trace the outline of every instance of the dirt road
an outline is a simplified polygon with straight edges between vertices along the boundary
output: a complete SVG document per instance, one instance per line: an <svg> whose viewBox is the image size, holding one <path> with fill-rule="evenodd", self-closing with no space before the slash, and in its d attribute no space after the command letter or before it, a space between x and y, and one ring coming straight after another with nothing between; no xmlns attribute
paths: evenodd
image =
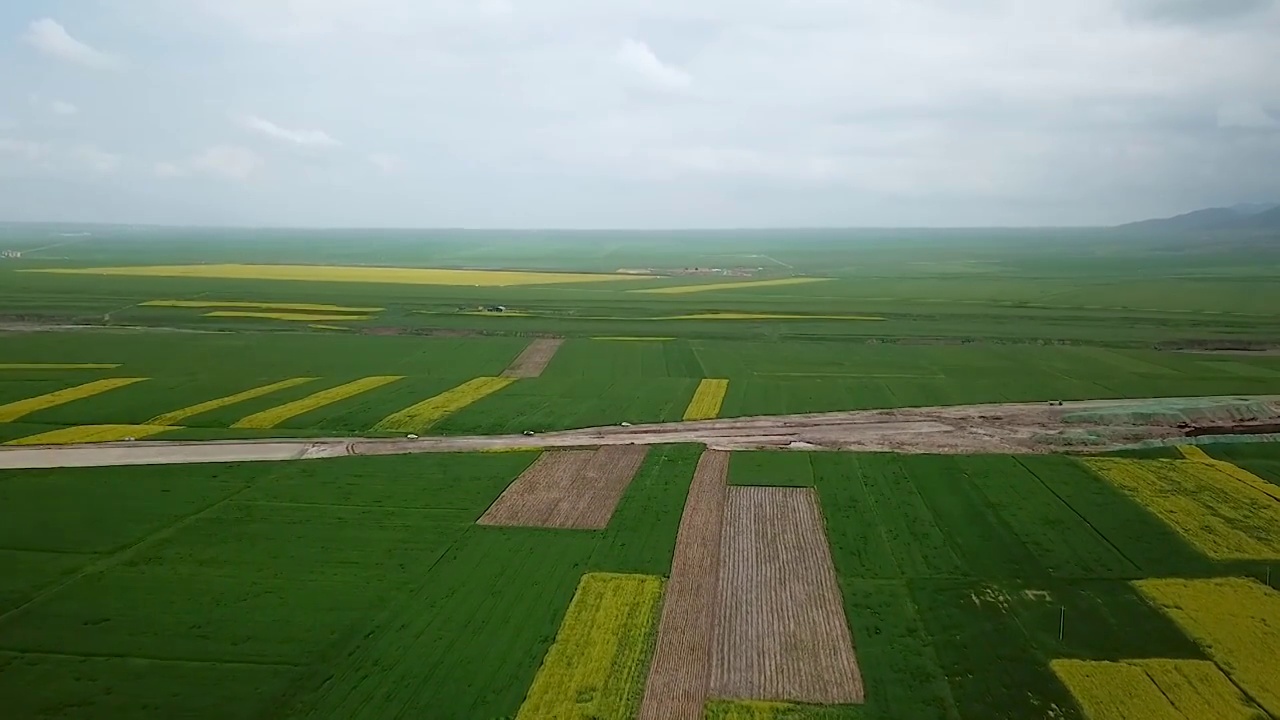
<svg viewBox="0 0 1280 720"><path fill-rule="evenodd" d="M283 460L345 456L471 451L520 448L554 448L636 444L699 443L720 451L771 448L810 450L890 451L905 453L999 453L1066 452L1083 449L1100 450L1151 438L1178 437L1185 431L1169 424L1063 423L1062 416L1083 411L1122 407L1145 401L1132 399L1070 402L1055 406L1044 403L1004 404L915 408L736 418L580 429L527 436L520 435L429 437L416 439L356 438L189 442L148 441L77 445L0 447L0 469ZM1280 395L1240 398L1270 404L1274 420L1280 417ZM1082 436L1094 437L1092 444L1082 445Z"/></svg>

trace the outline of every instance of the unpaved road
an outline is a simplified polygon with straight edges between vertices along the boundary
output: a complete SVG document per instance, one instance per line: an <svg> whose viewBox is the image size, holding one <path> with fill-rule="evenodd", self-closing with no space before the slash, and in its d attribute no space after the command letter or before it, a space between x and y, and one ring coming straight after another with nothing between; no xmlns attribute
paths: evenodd
<svg viewBox="0 0 1280 720"><path fill-rule="evenodd" d="M1108 442L1086 446L1093 451L1153 438L1182 436L1182 430L1168 425L1097 425L1061 422L1062 415L1083 410L1132 405L1139 399L1068 402L1060 406L1038 403L933 407L736 418L580 429L528 436L518 435L431 437L417 439L353 438L223 441L146 441L123 443L44 446L0 447L0 469L287 460L346 456L472 451L520 448L554 448L636 444L701 443L713 449L734 450L769 448L822 450L887 451L906 453L993 453L1068 452L1076 448L1070 437L1083 431L1105 436ZM1280 417L1280 396L1239 396L1234 399L1268 403L1273 410L1272 420Z"/></svg>

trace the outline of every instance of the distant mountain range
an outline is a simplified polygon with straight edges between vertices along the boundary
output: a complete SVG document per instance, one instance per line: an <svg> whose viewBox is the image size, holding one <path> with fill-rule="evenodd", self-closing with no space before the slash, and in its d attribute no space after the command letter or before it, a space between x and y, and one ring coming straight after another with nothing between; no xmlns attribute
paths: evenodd
<svg viewBox="0 0 1280 720"><path fill-rule="evenodd" d="M1117 229L1157 232L1208 232L1238 230L1249 231L1280 231L1280 203L1246 203L1228 207L1203 209L1169 218L1146 220L1122 225Z"/></svg>

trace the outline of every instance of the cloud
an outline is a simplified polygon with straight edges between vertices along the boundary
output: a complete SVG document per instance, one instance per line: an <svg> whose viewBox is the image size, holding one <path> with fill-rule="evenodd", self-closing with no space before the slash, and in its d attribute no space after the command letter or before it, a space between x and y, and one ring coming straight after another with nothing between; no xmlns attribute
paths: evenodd
<svg viewBox="0 0 1280 720"><path fill-rule="evenodd" d="M69 155L75 162L95 173L102 174L114 173L120 168L123 158L119 155L104 151L91 145L81 145L70 150Z"/></svg>
<svg viewBox="0 0 1280 720"><path fill-rule="evenodd" d="M187 169L174 163L166 162L158 162L153 165L152 171L155 176L161 178L178 178L187 176L189 174Z"/></svg>
<svg viewBox="0 0 1280 720"><path fill-rule="evenodd" d="M49 108L54 114L62 116L71 116L79 113L79 109L75 104L60 100L54 100L49 103Z"/></svg>
<svg viewBox="0 0 1280 720"><path fill-rule="evenodd" d="M1275 129L1280 128L1280 122L1263 108L1257 104L1244 102L1245 103L1233 103L1219 107L1217 114L1217 124L1219 128L1264 129Z"/></svg>
<svg viewBox="0 0 1280 720"><path fill-rule="evenodd" d="M635 77L655 88L671 91L684 90L692 85L693 79L689 74L677 67L662 62L645 43L629 38L622 42L615 54L615 60Z"/></svg>
<svg viewBox="0 0 1280 720"><path fill-rule="evenodd" d="M215 145L204 150L193 159L192 167L196 170L231 180L246 180L256 173L264 164L263 159L251 150L242 147L229 145Z"/></svg>
<svg viewBox="0 0 1280 720"><path fill-rule="evenodd" d="M94 69L118 69L123 65L119 58L96 49L72 37L62 25L50 18L44 18L31 23L23 37L26 43L47 56L71 63Z"/></svg>
<svg viewBox="0 0 1280 720"><path fill-rule="evenodd" d="M29 161L40 160L49 154L49 147L44 143L0 137L0 156L7 156Z"/></svg>
<svg viewBox="0 0 1280 720"><path fill-rule="evenodd" d="M1161 21L1192 24L1217 21L1239 17L1262 11L1272 4L1274 0L1124 0L1122 6L1131 14L1138 17Z"/></svg>
<svg viewBox="0 0 1280 720"><path fill-rule="evenodd" d="M373 153L368 156L368 161L383 172L388 174L396 172L402 169L404 165L403 159L395 155L384 153Z"/></svg>
<svg viewBox="0 0 1280 720"><path fill-rule="evenodd" d="M318 130L295 130L282 127L270 121L257 116L249 115L238 119L239 124L246 129L260 134L264 136L301 146L316 147L334 147L341 144L324 131Z"/></svg>

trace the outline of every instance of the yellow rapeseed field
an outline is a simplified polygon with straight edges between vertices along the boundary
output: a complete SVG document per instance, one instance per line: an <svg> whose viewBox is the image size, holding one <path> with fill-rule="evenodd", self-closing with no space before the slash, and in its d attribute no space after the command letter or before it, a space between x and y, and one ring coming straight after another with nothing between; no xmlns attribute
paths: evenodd
<svg viewBox="0 0 1280 720"><path fill-rule="evenodd" d="M746 700L710 700L706 705L702 720L842 720L851 716L838 706L803 705L781 702Z"/></svg>
<svg viewBox="0 0 1280 720"><path fill-rule="evenodd" d="M1235 683L1274 717L1280 717L1280 674L1275 666L1280 655L1280 593L1253 580L1237 578L1209 579L1155 579L1134 581L1134 585L1143 596L1159 607L1223 669Z"/></svg>
<svg viewBox="0 0 1280 720"><path fill-rule="evenodd" d="M789 278L766 280L734 281L729 282L674 286L636 290L632 292L659 294L682 294L750 288L786 286L826 281L832 278L802 277Z"/></svg>
<svg viewBox="0 0 1280 720"><path fill-rule="evenodd" d="M203 317L266 319L303 322L362 321L371 319L370 315L350 315L306 313L262 312L254 311L215 311L204 313Z"/></svg>
<svg viewBox="0 0 1280 720"><path fill-rule="evenodd" d="M37 411L57 406L77 400L86 398L146 380L148 378L112 378L98 380L35 397L2 405L0 405L0 422L12 422Z"/></svg>
<svg viewBox="0 0 1280 720"><path fill-rule="evenodd" d="M1266 716L1238 690L1213 662L1195 660L1140 659L1115 662L1071 660L1054 660L1049 664L1079 703L1089 720L1185 720L1189 718L1223 720L1265 720Z"/></svg>
<svg viewBox="0 0 1280 720"><path fill-rule="evenodd" d="M1199 447L1195 445L1177 445L1177 449L1184 459L1199 461L1210 461L1214 459L1206 453Z"/></svg>
<svg viewBox="0 0 1280 720"><path fill-rule="evenodd" d="M129 438L140 439L178 428L160 425L144 424L146 425L95 425L66 427L10 441L4 444L11 445L45 445L120 441Z"/></svg>
<svg viewBox="0 0 1280 720"><path fill-rule="evenodd" d="M269 429L293 417L354 396L401 379L404 376L373 376L364 378L318 392L301 399L250 415L233 424L234 428Z"/></svg>
<svg viewBox="0 0 1280 720"><path fill-rule="evenodd" d="M382 307L351 307L327 304L258 302L243 301L169 300L151 300L139 304L143 306L190 308L212 308L272 310L294 312L343 313L374 313L384 311Z"/></svg>
<svg viewBox="0 0 1280 720"><path fill-rule="evenodd" d="M201 264L197 265L169 265L84 268L51 268L24 270L20 272L96 275L297 281L501 287L506 286L621 281L652 276L578 273L566 272L529 272L514 270L473 270L397 267L230 264Z"/></svg>
<svg viewBox="0 0 1280 720"><path fill-rule="evenodd" d="M1087 465L1150 509L1205 554L1216 559L1280 559L1280 505L1271 496L1223 471L1215 464L1184 460L1144 460L1091 458L1084 461Z"/></svg>
<svg viewBox="0 0 1280 720"><path fill-rule="evenodd" d="M452 413L504 388L515 382L517 378L495 377L479 377L467 381L458 386L399 411L383 419L374 426L373 430L393 432L420 432Z"/></svg>
<svg viewBox="0 0 1280 720"><path fill-rule="evenodd" d="M190 417L219 408L263 396L284 389L317 380L313 377L301 377L284 380L261 386L223 397L204 402L157 416L147 422L151 425L175 425Z"/></svg>
<svg viewBox="0 0 1280 720"><path fill-rule="evenodd" d="M661 577L588 572L581 580L554 641L548 651L516 716L516 720L628 720L635 717L644 688L657 625L664 581Z"/></svg>
<svg viewBox="0 0 1280 720"><path fill-rule="evenodd" d="M120 367L120 364L95 363L0 363L0 370L62 370L85 369L112 369Z"/></svg>
<svg viewBox="0 0 1280 720"><path fill-rule="evenodd" d="M695 420L712 419L718 417L729 383L728 379L702 379L699 384L683 416L683 420Z"/></svg>

